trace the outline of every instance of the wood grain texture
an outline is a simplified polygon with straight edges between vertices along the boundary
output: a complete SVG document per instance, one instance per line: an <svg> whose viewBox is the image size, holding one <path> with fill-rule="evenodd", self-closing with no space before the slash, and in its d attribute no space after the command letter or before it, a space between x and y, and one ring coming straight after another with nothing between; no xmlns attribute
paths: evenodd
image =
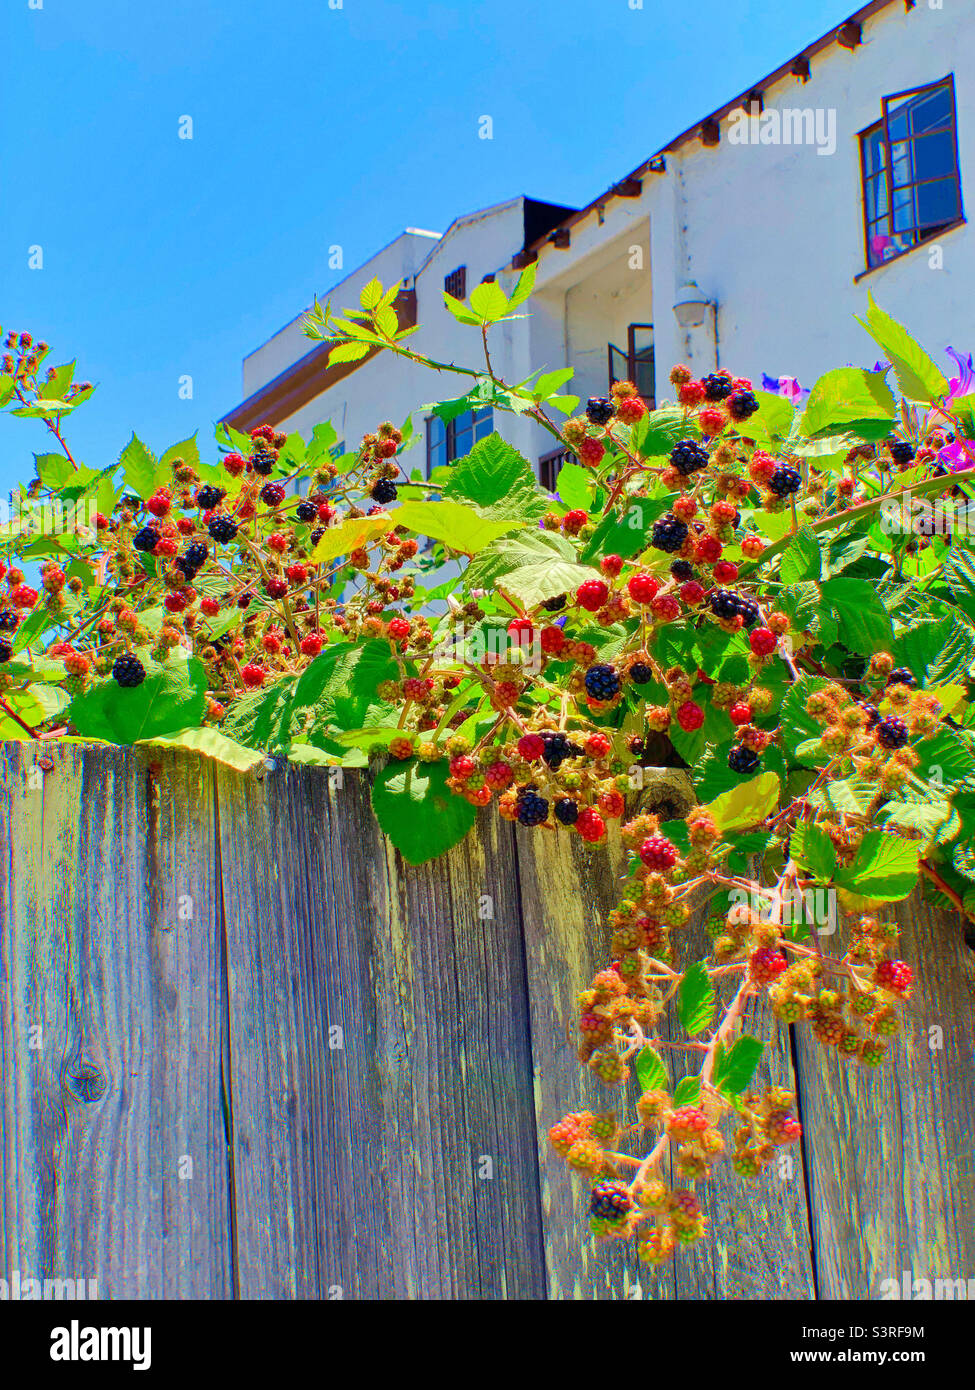
<svg viewBox="0 0 975 1390"><path fill-rule="evenodd" d="M575 995L609 959L605 920L616 899L622 852L480 816L476 831L440 861L410 868L377 830L365 775L273 764L254 776L219 768L191 754L58 745L44 748L53 770L37 771L38 744L0 748L0 1180L0 1277L97 1279L99 1297L658 1299L877 1297L884 1278L966 1279L975 1267L975 970L957 918L912 902L900 908L904 955L916 968L908 1035L879 1072L849 1068L798 1031L794 1050L764 1009L746 1016L746 1028L773 1042L758 1078L798 1087L805 1135L790 1177L773 1168L749 1185L720 1162L703 1190L709 1236L657 1272L614 1243L598 1247L587 1234L586 1187L549 1148L546 1130L568 1110L611 1110L619 1098L577 1062L574 1032ZM708 941L700 921L690 924L680 950L703 956Z"/></svg>
<svg viewBox="0 0 975 1390"><path fill-rule="evenodd" d="M43 750L54 766L41 775L36 765L39 745L24 743L3 745L2 836L6 863L0 905L0 1072L4 1208L0 1236L0 1274L35 1278L96 1279L99 1297L225 1297L231 1289L226 1157L220 1099L220 1051L213 1034L223 990L213 919L209 773L200 760L160 761L161 783L150 776L144 759L118 750L85 750L67 745ZM177 922L176 897L192 904L192 920Z"/></svg>
<svg viewBox="0 0 975 1390"><path fill-rule="evenodd" d="M905 1012L906 1029L887 1061L875 1070L853 1064L820 1047L804 1027L796 1029L801 1105L820 1298L879 1299L884 1279L901 1280L904 1270L916 1279L968 1279L975 1270L975 1040L972 1026L975 984L972 952L965 945L959 916L934 910L914 897L894 910L901 930L900 953L916 974L911 1004ZM929 1047L930 1028L942 1029L943 1047Z"/></svg>
<svg viewBox="0 0 975 1390"><path fill-rule="evenodd" d="M544 1289L523 958L511 845L491 823L441 861L414 869L401 863L378 832L363 779L346 776L340 787L322 770L292 768L271 773L264 788L234 773L219 774L221 867L228 946L237 1236L241 1296L447 1297L539 1297Z"/></svg>

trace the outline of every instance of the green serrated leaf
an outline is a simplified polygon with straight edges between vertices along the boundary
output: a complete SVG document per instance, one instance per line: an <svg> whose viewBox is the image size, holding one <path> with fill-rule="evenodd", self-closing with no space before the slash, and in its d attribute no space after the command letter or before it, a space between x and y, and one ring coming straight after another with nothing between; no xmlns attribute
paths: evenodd
<svg viewBox="0 0 975 1390"><path fill-rule="evenodd" d="M692 963L685 971L678 992L678 1014L682 1025L690 1036L694 1036L709 1027L713 1014L715 1002L715 994L704 961Z"/></svg>
<svg viewBox="0 0 975 1390"><path fill-rule="evenodd" d="M642 1093L659 1089L667 1090L669 1086L669 1079L665 1065L660 1057L653 1048L647 1044L635 1058L635 1070Z"/></svg>

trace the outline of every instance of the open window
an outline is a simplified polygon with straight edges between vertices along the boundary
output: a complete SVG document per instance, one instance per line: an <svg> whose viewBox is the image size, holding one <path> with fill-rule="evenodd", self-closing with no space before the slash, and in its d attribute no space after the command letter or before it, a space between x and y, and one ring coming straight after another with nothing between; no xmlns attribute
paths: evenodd
<svg viewBox="0 0 975 1390"><path fill-rule="evenodd" d="M869 269L900 256L963 220L953 75L949 75L937 83L883 97L881 119L860 134L866 262Z"/></svg>

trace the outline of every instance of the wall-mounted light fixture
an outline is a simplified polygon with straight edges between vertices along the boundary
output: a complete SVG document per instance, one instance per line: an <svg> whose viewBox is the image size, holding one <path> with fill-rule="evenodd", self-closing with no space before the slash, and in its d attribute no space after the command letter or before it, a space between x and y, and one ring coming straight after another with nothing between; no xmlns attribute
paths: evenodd
<svg viewBox="0 0 975 1390"><path fill-rule="evenodd" d="M705 323L708 309L715 307L694 281L689 281L681 287L676 296L673 308L679 326L686 329L701 327Z"/></svg>

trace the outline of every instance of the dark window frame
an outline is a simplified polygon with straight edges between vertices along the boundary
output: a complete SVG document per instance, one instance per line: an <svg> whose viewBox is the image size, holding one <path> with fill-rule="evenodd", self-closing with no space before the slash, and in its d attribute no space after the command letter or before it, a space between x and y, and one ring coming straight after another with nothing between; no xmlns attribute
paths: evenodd
<svg viewBox="0 0 975 1390"><path fill-rule="evenodd" d="M461 300L466 299L466 279L467 269L466 264L458 267L446 276L444 282L444 290L454 298Z"/></svg>
<svg viewBox="0 0 975 1390"><path fill-rule="evenodd" d="M472 437L470 446L471 450L479 440L477 436L478 428L486 423L491 427L485 433L493 432L493 406L483 406L476 410L470 409L449 422L440 421L438 416L432 415L426 418L426 475L429 480L433 465L431 459L432 449L441 445L432 446L432 437L434 422L440 422L444 431L444 438L441 442L445 447L445 456L443 463L448 465L467 455L469 449L463 454L457 455L457 421L469 415L471 420L470 433ZM460 432L466 434L468 430L464 429Z"/></svg>
<svg viewBox="0 0 975 1390"><path fill-rule="evenodd" d="M936 81L890 94L881 98L882 117L858 133L865 268L856 278L882 268L918 249L965 222L959 154L957 104L953 72ZM953 167L949 173L926 179L913 178L908 184L895 185L892 145L907 145L911 151L911 172L915 174L914 148L925 139L951 131L952 137ZM906 133L904 139L892 139L890 129L890 106L911 97L918 103L940 90L946 90L950 98L950 116L947 122L930 131L914 134ZM912 205L912 225L899 234L914 236L914 242L882 260L873 261L870 242L879 225L886 219L894 233L895 194L910 193ZM925 186L953 181L956 198L956 212L950 219L934 223L917 223L916 190ZM884 210L874 217L869 216L868 185L879 186L882 179L886 184L886 198ZM882 136L883 163L879 169L868 175L867 151L879 132Z"/></svg>

